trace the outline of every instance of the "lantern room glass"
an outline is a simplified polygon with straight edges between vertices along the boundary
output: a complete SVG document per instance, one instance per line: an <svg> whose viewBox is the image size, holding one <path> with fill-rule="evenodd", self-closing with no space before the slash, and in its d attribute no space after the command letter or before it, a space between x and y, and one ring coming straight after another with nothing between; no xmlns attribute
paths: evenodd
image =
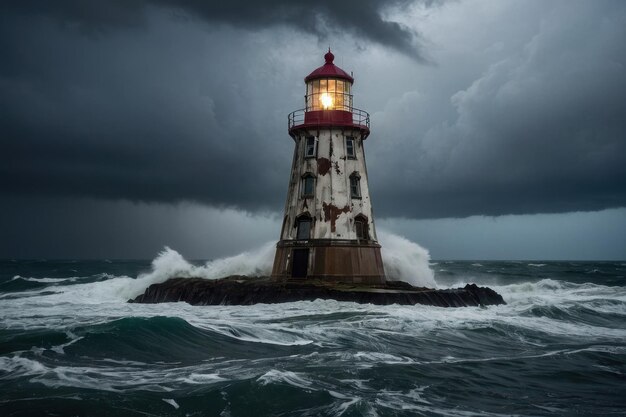
<svg viewBox="0 0 626 417"><path fill-rule="evenodd" d="M333 110L337 110L352 111L352 106L351 83L345 80L332 78L326 78L322 79L317 79L307 82L307 87L305 99L306 105L306 111Z"/></svg>

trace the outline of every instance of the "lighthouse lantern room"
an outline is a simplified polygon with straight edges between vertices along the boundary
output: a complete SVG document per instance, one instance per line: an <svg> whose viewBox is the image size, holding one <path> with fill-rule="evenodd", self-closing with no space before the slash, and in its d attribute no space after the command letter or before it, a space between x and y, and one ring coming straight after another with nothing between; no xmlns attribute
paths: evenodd
<svg viewBox="0 0 626 417"><path fill-rule="evenodd" d="M385 277L379 245L377 241L369 191L364 149L364 142L370 132L369 116L367 112L354 108L352 95L353 77L334 64L334 56L330 50L324 56L326 63L305 77L306 91L304 108L288 115L288 130L295 143L295 148L283 223L271 275L278 280L301 279L315 279L374 284L384 283Z"/></svg>

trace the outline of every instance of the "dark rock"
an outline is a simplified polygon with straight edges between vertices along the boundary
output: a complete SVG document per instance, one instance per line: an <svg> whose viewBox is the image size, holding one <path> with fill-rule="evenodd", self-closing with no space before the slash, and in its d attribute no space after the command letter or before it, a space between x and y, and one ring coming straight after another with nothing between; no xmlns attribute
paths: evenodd
<svg viewBox="0 0 626 417"><path fill-rule="evenodd" d="M165 282L149 286L144 293L129 302L139 303L186 302L192 305L250 305L260 303L277 303L321 299L385 305L393 304L408 305L422 304L444 307L458 307L505 304L503 298L490 288L469 284L462 288L442 290L414 287L407 283L398 281L389 281L383 285L364 285L339 283L322 281L298 281L276 282L267 277L231 276L223 279L211 280L196 278L172 278Z"/></svg>

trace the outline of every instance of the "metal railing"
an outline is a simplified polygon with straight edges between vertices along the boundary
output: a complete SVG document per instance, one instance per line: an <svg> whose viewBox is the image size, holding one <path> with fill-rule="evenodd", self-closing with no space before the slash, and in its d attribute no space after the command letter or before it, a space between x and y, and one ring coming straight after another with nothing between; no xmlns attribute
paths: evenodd
<svg viewBox="0 0 626 417"><path fill-rule="evenodd" d="M370 118L369 114L365 111L356 108L352 108L344 111L349 111L352 116L352 125L369 129L370 127ZM288 129L305 124L305 119L306 109L300 109L293 112L288 115ZM335 111L333 110L325 110L328 111ZM322 125L322 122L318 123Z"/></svg>

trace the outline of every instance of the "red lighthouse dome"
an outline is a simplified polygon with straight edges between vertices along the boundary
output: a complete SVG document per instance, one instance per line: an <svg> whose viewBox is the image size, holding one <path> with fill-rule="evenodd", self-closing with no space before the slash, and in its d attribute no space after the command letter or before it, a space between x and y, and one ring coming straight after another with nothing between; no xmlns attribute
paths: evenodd
<svg viewBox="0 0 626 417"><path fill-rule="evenodd" d="M308 75L305 79L305 84L314 79L327 78L331 78L342 79L347 81L352 84L354 83L353 77L333 63L334 59L334 55L332 53L329 48L328 52L324 55L325 61L324 65L316 69Z"/></svg>
<svg viewBox="0 0 626 417"><path fill-rule="evenodd" d="M306 85L305 108L294 112L289 115L289 131L292 135L298 130L325 127L351 127L361 130L365 139L369 134L369 114L353 107L352 86L354 82L353 77L333 63L334 57L330 49L324 56L325 64L311 72L304 80Z"/></svg>

